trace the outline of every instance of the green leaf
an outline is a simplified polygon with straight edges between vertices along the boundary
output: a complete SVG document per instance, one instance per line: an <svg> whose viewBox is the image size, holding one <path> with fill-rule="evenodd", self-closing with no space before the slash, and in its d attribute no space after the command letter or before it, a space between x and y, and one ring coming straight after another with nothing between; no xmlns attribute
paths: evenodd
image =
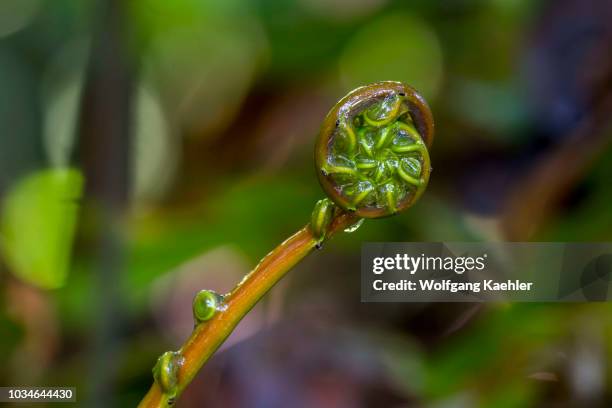
<svg viewBox="0 0 612 408"><path fill-rule="evenodd" d="M32 173L19 180L7 193L2 202L2 216L0 223L1 246L7 263L15 275L25 281L41 288L50 289L61 287L64 283L68 273L71 251L77 220L79 200L82 193L83 179L79 169L52 169Z"/></svg>

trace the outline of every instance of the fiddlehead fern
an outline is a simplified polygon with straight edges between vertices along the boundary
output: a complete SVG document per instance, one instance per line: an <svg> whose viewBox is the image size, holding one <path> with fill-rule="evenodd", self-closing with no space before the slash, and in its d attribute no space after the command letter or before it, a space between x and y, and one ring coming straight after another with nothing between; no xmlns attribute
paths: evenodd
<svg viewBox="0 0 612 408"><path fill-rule="evenodd" d="M424 191L429 180L430 164L428 150L433 138L433 121L431 113L423 98L412 88L397 82L382 82L355 89L334 106L325 119L315 147L315 161L320 183L328 197L318 201L313 210L309 224L275 248L229 293L222 296L207 290L200 291L193 300L193 312L195 323L194 331L179 351L163 353L154 369L155 382L141 403L141 407L169 406L191 381L201 367L229 335L245 314L294 266L313 250L337 232L354 230L366 218L374 218L395 214L411 206Z"/></svg>
<svg viewBox="0 0 612 408"><path fill-rule="evenodd" d="M407 208L415 202L424 191L429 180L430 164L428 149L433 137L433 120L429 108L423 99L414 89L400 83L387 81L361 87L348 94L328 113L318 138L315 150L315 161L320 182L327 195L342 209L355 212L359 217L370 218L392 215Z"/></svg>

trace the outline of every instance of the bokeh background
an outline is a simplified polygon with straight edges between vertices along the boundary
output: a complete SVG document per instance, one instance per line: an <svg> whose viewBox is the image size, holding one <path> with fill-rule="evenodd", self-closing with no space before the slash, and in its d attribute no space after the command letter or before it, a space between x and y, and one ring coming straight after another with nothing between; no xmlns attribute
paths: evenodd
<svg viewBox="0 0 612 408"><path fill-rule="evenodd" d="M434 170L427 193L412 209L397 217L367 222L356 232L339 236L296 268L249 314L180 400L181 407L612 407L612 307L608 304L360 304L359 253L362 241L604 241L612 239L612 3L604 0L453 0L444 2L377 0L96 0L1 0L0 5L0 317L0 385L76 385L79 406L135 406L151 384L151 369L158 354L178 347L192 329L190 301L199 288L227 291L267 252L308 221L314 202L323 196L314 174L312 155L315 136L326 111L351 88L378 80L401 80L419 89L432 106L438 131L431 153Z"/></svg>

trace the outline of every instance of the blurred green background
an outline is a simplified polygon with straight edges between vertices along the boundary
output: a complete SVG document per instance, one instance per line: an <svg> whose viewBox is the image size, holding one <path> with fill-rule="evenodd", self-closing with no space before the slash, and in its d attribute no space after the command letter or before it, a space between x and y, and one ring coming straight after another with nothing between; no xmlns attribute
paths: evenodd
<svg viewBox="0 0 612 408"><path fill-rule="evenodd" d="M154 359L164 351L177 348L192 330L191 299L200 288L226 292L267 252L307 222L315 201L323 196L314 174L312 152L317 131L327 110L353 87L380 80L401 80L420 90L433 108L437 133L431 153L434 171L426 195L404 215L365 223L357 232L339 236L296 268L250 313L178 402L181 407L594 407L612 406L612 307L608 304L361 304L359 292L360 243L367 241L609 241L612 237L612 3L604 0L453 0L444 2L377 0L97 0L1 0L0 5L0 331L0 385L76 386L79 406L135 406L151 384Z"/></svg>

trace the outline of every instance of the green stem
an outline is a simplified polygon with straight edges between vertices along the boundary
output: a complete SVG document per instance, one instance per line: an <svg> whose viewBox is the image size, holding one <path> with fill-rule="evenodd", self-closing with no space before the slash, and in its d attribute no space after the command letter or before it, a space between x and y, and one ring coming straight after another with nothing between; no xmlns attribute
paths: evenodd
<svg viewBox="0 0 612 408"><path fill-rule="evenodd" d="M166 407L171 405L193 379L200 369L231 333L239 322L266 293L289 271L316 247L322 239L314 234L309 224L290 237L262 259L258 265L223 299L223 308L214 314L212 318L197 325L189 338L175 355L177 356L175 371L174 388L171 393L164 391L156 380L138 407ZM339 211L334 215L324 236L326 240L336 233L342 231L359 221L359 217L347 212Z"/></svg>

